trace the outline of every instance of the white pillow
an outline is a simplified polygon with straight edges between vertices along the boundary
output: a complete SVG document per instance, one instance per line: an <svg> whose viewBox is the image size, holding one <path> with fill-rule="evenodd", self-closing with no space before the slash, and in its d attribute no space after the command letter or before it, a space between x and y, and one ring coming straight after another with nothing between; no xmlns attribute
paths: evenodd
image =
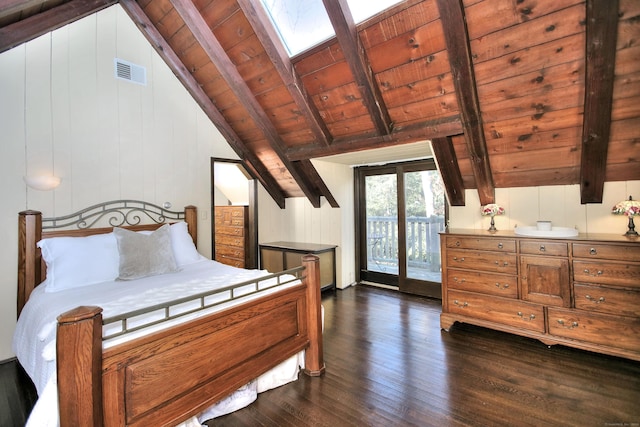
<svg viewBox="0 0 640 427"><path fill-rule="evenodd" d="M114 232L117 242L119 254L119 269L118 280L133 280L145 277L173 272L178 270L173 253L169 224L166 224L149 234L144 234L125 229L114 227Z"/></svg>
<svg viewBox="0 0 640 427"><path fill-rule="evenodd" d="M171 241L174 255L176 262L179 267L196 262L204 258L197 250L194 244L191 236L188 232L188 226L186 222L177 222L170 225L171 237Z"/></svg>
<svg viewBox="0 0 640 427"><path fill-rule="evenodd" d="M118 276L119 266L119 256L116 239L112 233L80 237L58 237L43 239L37 244L41 249L43 258L47 266L46 279L44 283L46 292L54 292L113 280Z"/></svg>

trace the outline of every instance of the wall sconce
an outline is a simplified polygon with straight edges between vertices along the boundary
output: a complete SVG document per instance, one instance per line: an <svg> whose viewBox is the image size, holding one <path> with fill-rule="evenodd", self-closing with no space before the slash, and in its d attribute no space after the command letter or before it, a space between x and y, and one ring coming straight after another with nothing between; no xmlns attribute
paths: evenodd
<svg viewBox="0 0 640 427"><path fill-rule="evenodd" d="M638 236L638 232L635 229L635 225L633 220L633 216L640 215L640 201L634 201L630 195L628 200L624 200L615 205L612 209L612 214L623 215L627 215L629 219L628 220L628 229L624 236Z"/></svg>
<svg viewBox="0 0 640 427"><path fill-rule="evenodd" d="M501 215L505 213L504 208L496 204L488 204L481 207L481 214L484 216L491 216L490 227L487 231L493 232L497 231L494 220L494 215Z"/></svg>
<svg viewBox="0 0 640 427"><path fill-rule="evenodd" d="M33 175L31 176L25 176L24 180L28 187L38 190L45 191L52 190L58 187L61 181L61 178L51 175Z"/></svg>

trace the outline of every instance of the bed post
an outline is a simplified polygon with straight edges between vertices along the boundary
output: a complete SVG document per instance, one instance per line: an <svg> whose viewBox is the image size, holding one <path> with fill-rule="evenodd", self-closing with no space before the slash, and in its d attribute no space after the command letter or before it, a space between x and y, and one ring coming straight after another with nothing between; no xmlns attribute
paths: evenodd
<svg viewBox="0 0 640 427"><path fill-rule="evenodd" d="M307 300L308 305L307 309L308 327L308 331L310 342L309 346L305 352L305 366L304 373L310 376L319 376L323 374L325 370L323 358L323 347L320 280L319 257L308 253L302 257L302 263L305 268Z"/></svg>
<svg viewBox="0 0 640 427"><path fill-rule="evenodd" d="M56 361L57 365L58 399L61 427L88 427L101 426L103 422L102 377L102 308L82 306L58 316Z"/></svg>
<svg viewBox="0 0 640 427"><path fill-rule="evenodd" d="M190 205L184 207L184 211L185 217L185 221L188 225L188 231L192 238L194 243L197 247L197 210L196 206Z"/></svg>
<svg viewBox="0 0 640 427"><path fill-rule="evenodd" d="M36 245L39 240L41 240L42 216L41 212L30 210L19 212L18 247L18 284L17 307L17 315L19 316L23 307L34 289L41 281L41 258L40 251Z"/></svg>

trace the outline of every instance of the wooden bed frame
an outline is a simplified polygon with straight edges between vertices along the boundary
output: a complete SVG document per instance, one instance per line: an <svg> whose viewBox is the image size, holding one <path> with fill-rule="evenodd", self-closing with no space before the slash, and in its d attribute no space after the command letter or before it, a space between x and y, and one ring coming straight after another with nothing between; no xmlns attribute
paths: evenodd
<svg viewBox="0 0 640 427"><path fill-rule="evenodd" d="M304 277L302 283L166 329L102 350L102 309L98 307L79 307L58 316L57 345L58 390L61 426L173 426L195 415L301 350L305 350L305 373L313 377L324 373L318 257L306 254L303 258ZM93 220L95 210L112 213L115 205L124 205L129 213L120 214L124 221L109 219L109 224L135 230L154 229L171 220L185 220L195 244L197 232L197 214L195 206L187 206L183 212L172 212L148 203L133 201L118 201L94 206L79 212L73 225L81 229L59 230L53 228L68 227L64 220L73 216L45 219L36 211L24 211L19 214L18 299L18 315L35 287L45 279L45 266L36 244L41 238L59 236L84 236L112 231L112 227L91 228L97 221ZM140 212L152 219L155 224L141 225Z"/></svg>

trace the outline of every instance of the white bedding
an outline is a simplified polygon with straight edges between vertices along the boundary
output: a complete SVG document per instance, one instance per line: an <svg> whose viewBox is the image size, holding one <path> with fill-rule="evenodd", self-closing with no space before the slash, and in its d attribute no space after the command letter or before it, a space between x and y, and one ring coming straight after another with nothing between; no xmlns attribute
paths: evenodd
<svg viewBox="0 0 640 427"><path fill-rule="evenodd" d="M55 349L56 317L60 314L81 305L94 305L102 307L104 318L203 292L212 289L217 289L266 275L267 271L239 269L209 260L204 260L183 266L180 272L149 277L133 281L115 281L50 293L44 292L43 286L36 288L21 312L13 339L13 349L18 359L35 384L39 397L26 426L57 426L57 410L57 391L55 373ZM305 361L299 353L272 371L237 391L234 395L202 414L201 421L239 409L254 400L257 393L286 383L296 379L299 365ZM104 348L145 333L147 330L125 335L103 342ZM260 284L262 290L276 285L275 278ZM190 314L176 321L184 321L204 314ZM231 303L223 303L208 311L222 309ZM184 310L191 308L194 304L182 304L179 309ZM240 293L253 291L252 287L246 286ZM113 332L113 327L102 332ZM294 286L294 282L283 286ZM248 294L245 298L255 297ZM157 329L163 326L153 326ZM192 419L188 425L193 425Z"/></svg>

